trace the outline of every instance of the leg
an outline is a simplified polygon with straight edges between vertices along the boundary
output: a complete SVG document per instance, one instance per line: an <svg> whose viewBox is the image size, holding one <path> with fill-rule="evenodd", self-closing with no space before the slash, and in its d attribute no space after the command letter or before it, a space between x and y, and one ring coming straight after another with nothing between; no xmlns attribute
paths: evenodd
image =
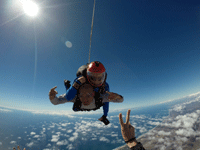
<svg viewBox="0 0 200 150"><path fill-rule="evenodd" d="M110 123L108 119L106 118L109 110L109 102L105 102L104 104L106 105L103 105L104 114L101 118L97 119L101 121L106 125L108 125Z"/></svg>
<svg viewBox="0 0 200 150"><path fill-rule="evenodd" d="M109 109L109 102L107 102L103 103L106 105L103 105L104 116L107 117Z"/></svg>

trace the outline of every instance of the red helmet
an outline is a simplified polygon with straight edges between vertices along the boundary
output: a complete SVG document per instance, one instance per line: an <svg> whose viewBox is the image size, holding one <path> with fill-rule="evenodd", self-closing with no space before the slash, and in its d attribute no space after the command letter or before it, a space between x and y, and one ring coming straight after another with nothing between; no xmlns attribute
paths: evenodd
<svg viewBox="0 0 200 150"><path fill-rule="evenodd" d="M102 63L98 61L93 61L95 62L92 62L88 65L87 70L87 76L88 80L90 83L91 84L96 87L98 87L102 85L104 83L106 74L105 70L106 72L105 68Z"/></svg>

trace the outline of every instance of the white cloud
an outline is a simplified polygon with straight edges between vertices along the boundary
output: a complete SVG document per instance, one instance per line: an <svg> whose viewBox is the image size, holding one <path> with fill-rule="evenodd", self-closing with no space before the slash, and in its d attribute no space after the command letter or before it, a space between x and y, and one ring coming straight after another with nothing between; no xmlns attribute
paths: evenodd
<svg viewBox="0 0 200 150"><path fill-rule="evenodd" d="M136 127L135 125L135 129L139 129L141 133L144 132L146 132L148 130L144 127Z"/></svg>
<svg viewBox="0 0 200 150"><path fill-rule="evenodd" d="M52 142L58 142L59 138L59 135L52 135L51 143Z"/></svg>
<svg viewBox="0 0 200 150"><path fill-rule="evenodd" d="M196 132L191 128L187 129L180 129L174 132L178 135L180 135L188 137L193 136L197 135L196 134Z"/></svg>
<svg viewBox="0 0 200 150"><path fill-rule="evenodd" d="M105 137L100 137L99 141L111 142L110 141L110 140Z"/></svg>
<svg viewBox="0 0 200 150"><path fill-rule="evenodd" d="M81 140L83 141L87 141L87 138L83 138L83 136Z"/></svg>
<svg viewBox="0 0 200 150"><path fill-rule="evenodd" d="M74 149L73 145L71 144L70 144L65 148L69 150Z"/></svg>
<svg viewBox="0 0 200 150"><path fill-rule="evenodd" d="M2 145L2 142L0 142L0 145Z"/></svg>
<svg viewBox="0 0 200 150"><path fill-rule="evenodd" d="M111 134L112 137L118 137L118 134Z"/></svg>
<svg viewBox="0 0 200 150"><path fill-rule="evenodd" d="M93 138L90 140L97 140L97 138Z"/></svg>
<svg viewBox="0 0 200 150"><path fill-rule="evenodd" d="M35 135L36 133L35 132L31 132L30 135Z"/></svg>
<svg viewBox="0 0 200 150"><path fill-rule="evenodd" d="M26 144L28 148L29 147L32 147L34 144L34 142L31 142Z"/></svg>
<svg viewBox="0 0 200 150"><path fill-rule="evenodd" d="M0 112L14 112L11 110L5 109L1 109L0 107Z"/></svg>
<svg viewBox="0 0 200 150"><path fill-rule="evenodd" d="M71 129L67 131L67 133L71 133L73 130L72 131Z"/></svg>
<svg viewBox="0 0 200 150"><path fill-rule="evenodd" d="M18 139L21 139L21 137L18 137Z"/></svg>
<svg viewBox="0 0 200 150"><path fill-rule="evenodd" d="M148 124L152 125L156 125L156 126L160 125L160 122L156 122L148 121Z"/></svg>
<svg viewBox="0 0 200 150"><path fill-rule="evenodd" d="M160 131L159 130L158 135L165 135L163 136L167 135L168 136L172 134L170 132Z"/></svg>
<svg viewBox="0 0 200 150"><path fill-rule="evenodd" d="M57 135L61 135L61 132L56 132Z"/></svg>
<svg viewBox="0 0 200 150"><path fill-rule="evenodd" d="M62 123L61 126L65 127L70 124L72 123Z"/></svg>
<svg viewBox="0 0 200 150"><path fill-rule="evenodd" d="M11 141L10 144L16 144L16 141Z"/></svg>
<svg viewBox="0 0 200 150"><path fill-rule="evenodd" d="M69 140L69 141L73 142L78 138L78 134L79 133L75 132L73 133L74 137L70 137Z"/></svg>
<svg viewBox="0 0 200 150"><path fill-rule="evenodd" d="M51 146L50 142L46 147L51 147Z"/></svg>
<svg viewBox="0 0 200 150"><path fill-rule="evenodd" d="M165 140L163 138L159 138L158 141L160 143L164 142Z"/></svg>
<svg viewBox="0 0 200 150"><path fill-rule="evenodd" d="M61 140L63 141L59 141L55 144L60 146L63 145L67 145L68 143L68 141L66 140Z"/></svg>
<svg viewBox="0 0 200 150"><path fill-rule="evenodd" d="M40 136L41 135L36 135L32 138L39 138Z"/></svg>

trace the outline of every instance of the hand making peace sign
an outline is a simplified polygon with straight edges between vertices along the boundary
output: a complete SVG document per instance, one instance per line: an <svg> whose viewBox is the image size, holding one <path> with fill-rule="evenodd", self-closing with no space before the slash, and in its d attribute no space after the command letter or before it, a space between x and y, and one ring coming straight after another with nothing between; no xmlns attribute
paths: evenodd
<svg viewBox="0 0 200 150"><path fill-rule="evenodd" d="M125 141L129 141L131 139L135 137L135 128L130 124L129 120L130 116L130 110L131 112L130 108L127 113L126 122L125 124L123 121L122 115L120 112L119 117L119 121L121 126L121 130L122 136Z"/></svg>

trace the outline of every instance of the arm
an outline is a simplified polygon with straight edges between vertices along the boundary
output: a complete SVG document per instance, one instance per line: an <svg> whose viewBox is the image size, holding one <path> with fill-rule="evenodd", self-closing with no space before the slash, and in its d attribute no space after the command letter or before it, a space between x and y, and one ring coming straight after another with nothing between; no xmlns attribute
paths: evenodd
<svg viewBox="0 0 200 150"><path fill-rule="evenodd" d="M77 77L74 81L72 86L67 90L65 98L70 101L70 100L74 99L77 94L77 91L82 84L86 82L86 81L85 77L81 76Z"/></svg>
<svg viewBox="0 0 200 150"><path fill-rule="evenodd" d="M66 94L61 95L61 96L58 97L55 95L59 93L55 90L57 87L58 86L56 86L52 88L49 93L49 98L52 104L56 105L59 104L66 103L64 102L68 102L71 100L68 100L64 97L66 97Z"/></svg>
<svg viewBox="0 0 200 150"><path fill-rule="evenodd" d="M106 93L101 95L101 97L102 97L104 102L109 102L122 103L124 100L122 96L116 93L110 92L106 92Z"/></svg>
<svg viewBox="0 0 200 150"><path fill-rule="evenodd" d="M74 102L72 100L70 101L65 98L66 96L66 94L62 94L64 95L60 95L59 97L55 96L55 98L51 100L50 98L51 103L55 105L62 104L68 102Z"/></svg>

